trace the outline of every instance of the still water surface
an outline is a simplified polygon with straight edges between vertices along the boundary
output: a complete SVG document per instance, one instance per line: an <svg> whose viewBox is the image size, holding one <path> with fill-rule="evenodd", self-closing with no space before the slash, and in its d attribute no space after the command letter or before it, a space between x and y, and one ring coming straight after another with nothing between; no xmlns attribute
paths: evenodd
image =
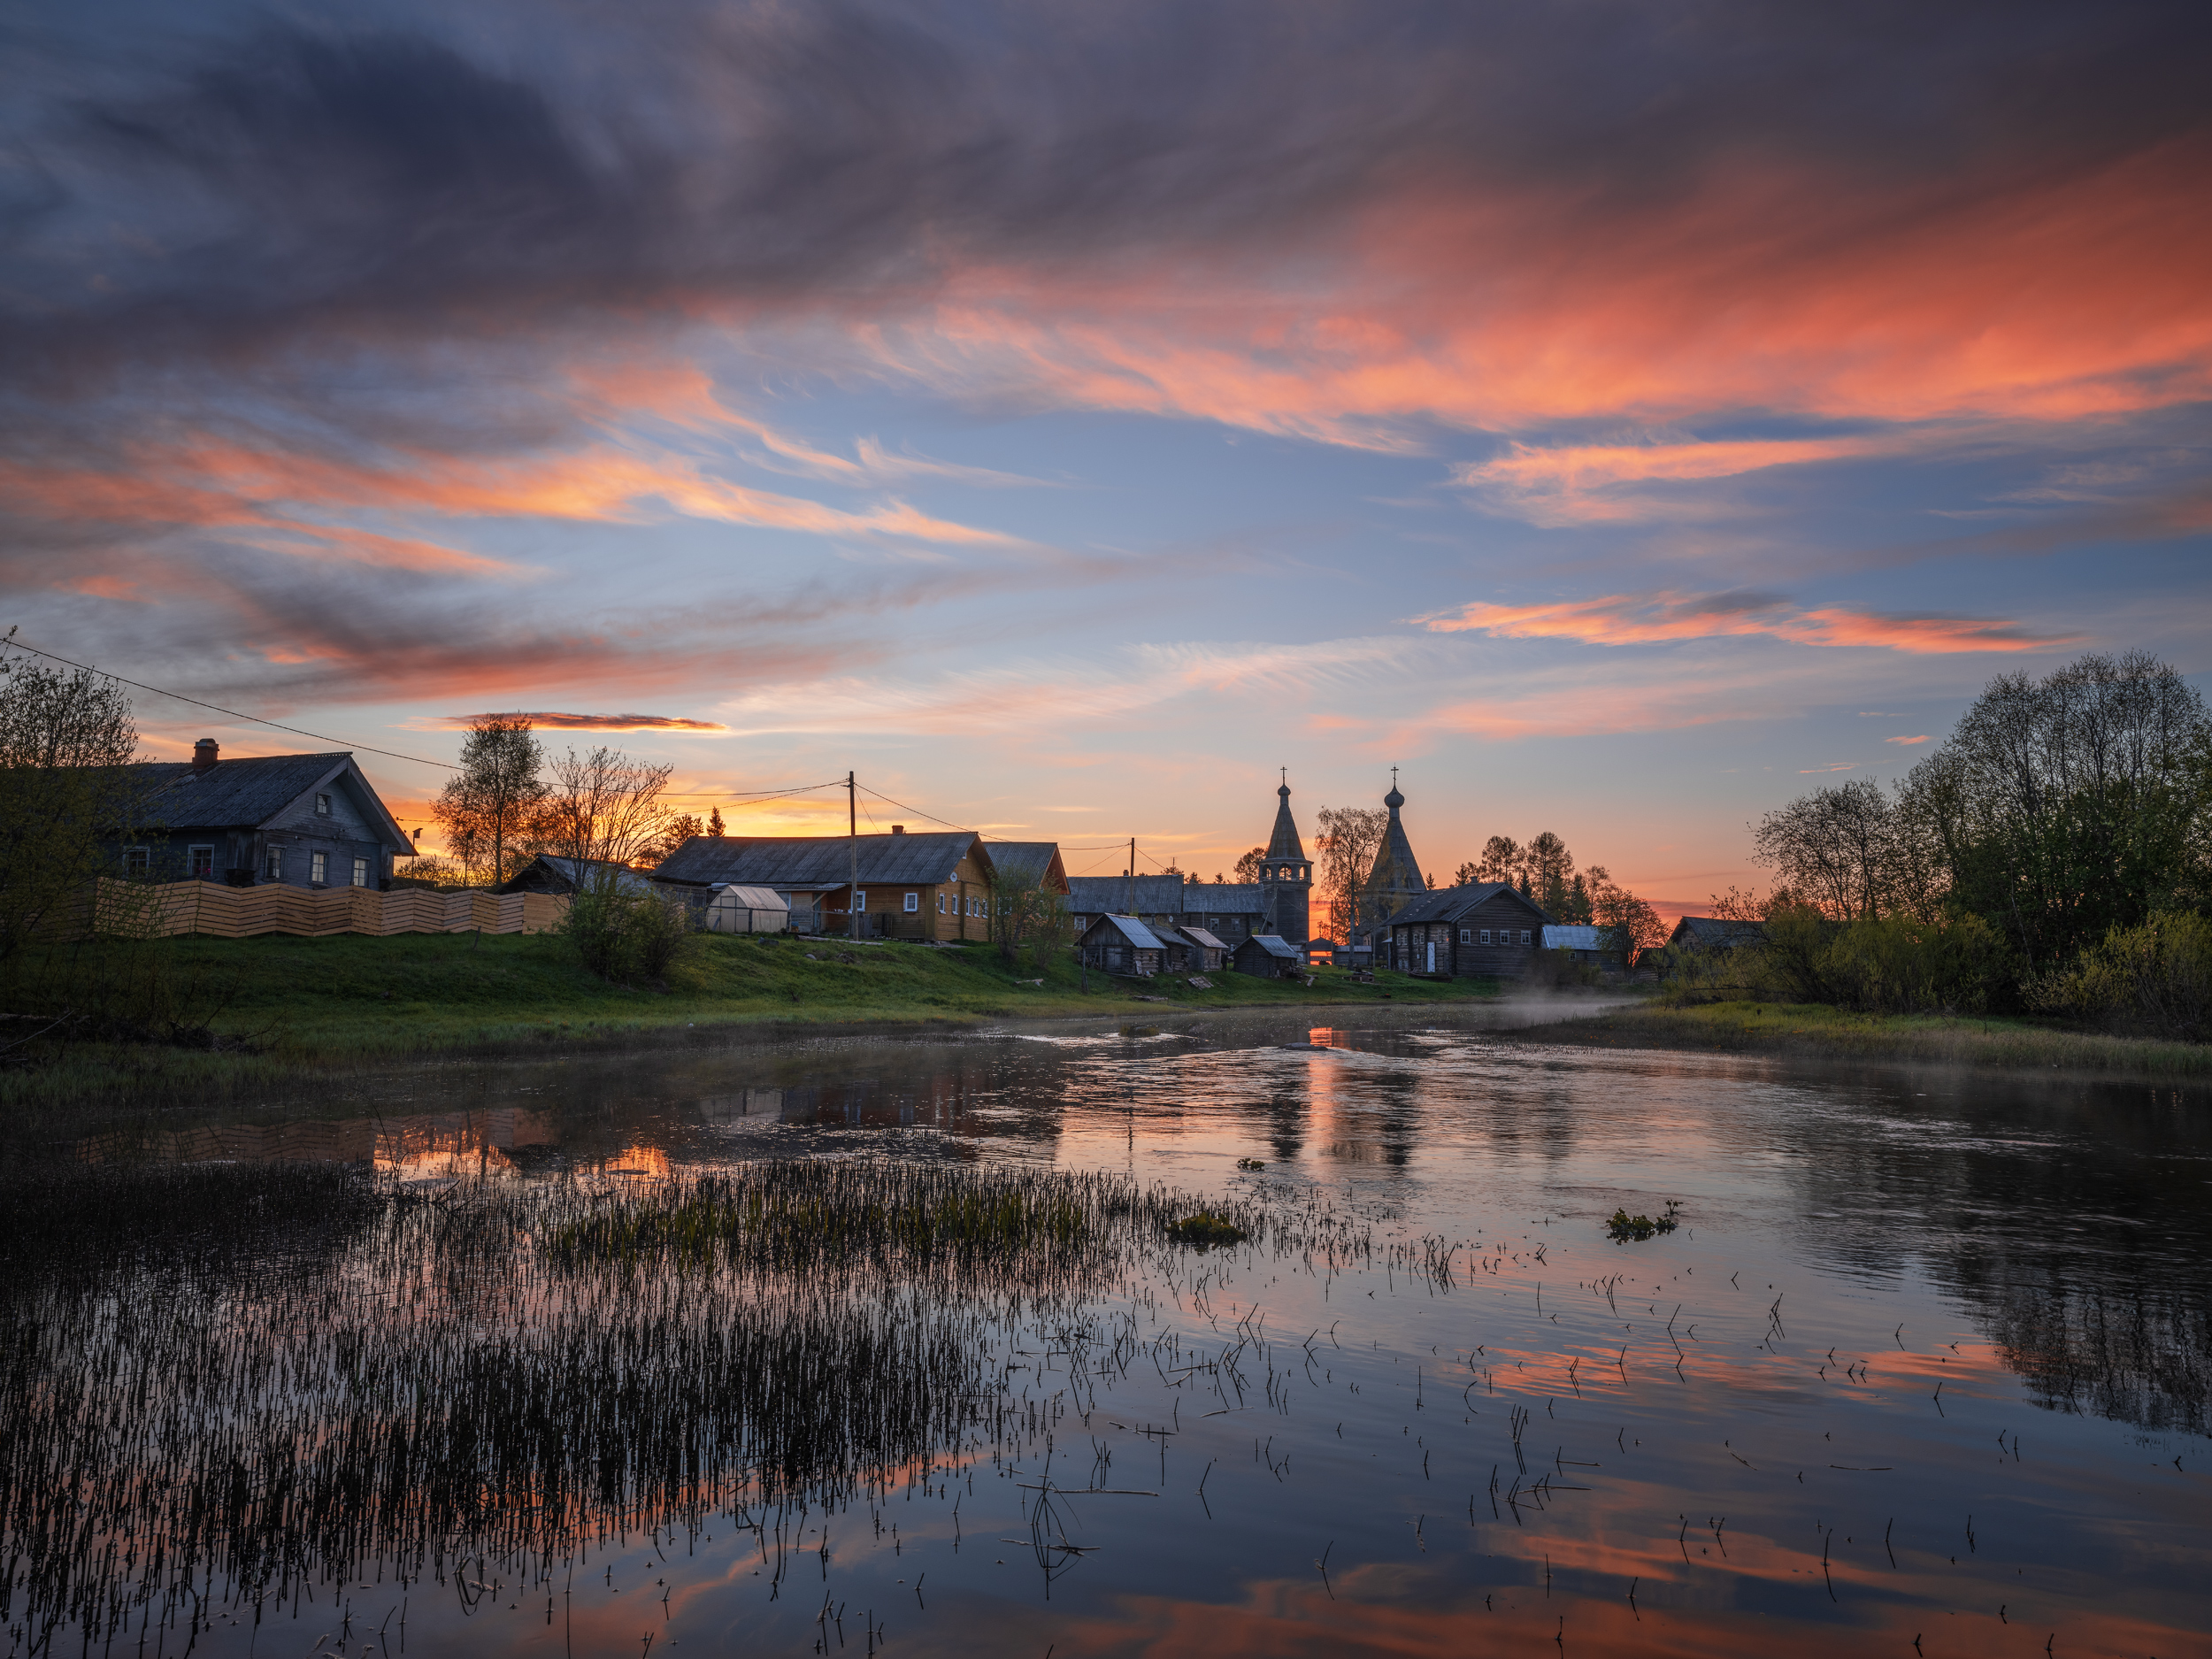
<svg viewBox="0 0 2212 1659"><path fill-rule="evenodd" d="M757 1651L979 1655L1455 1653L2212 1654L2212 1447L2207 1444L2212 1130L2202 1094L1889 1070L1826 1073L1758 1059L1574 1048L1523 1032L1427 1025L1388 1028L1018 1033L419 1073L341 1112L181 1134L164 1148L174 1158L332 1158L373 1163L401 1190L435 1194L480 1180L634 1186L757 1160L857 1156L1110 1171L1272 1209L1290 1230L1235 1250L1149 1252L1077 1312L995 1325L987 1377L1018 1420L923 1451L872 1495L748 1507L607 1537L567 1562L480 1559L401 1589L375 1561L251 1619L216 1577L198 1591L214 1622L157 1627L143 1652L457 1655ZM1673 1203L1678 1228L1638 1242L1607 1236L1615 1210L1659 1217ZM33 1647L17 1590L10 1640Z"/></svg>

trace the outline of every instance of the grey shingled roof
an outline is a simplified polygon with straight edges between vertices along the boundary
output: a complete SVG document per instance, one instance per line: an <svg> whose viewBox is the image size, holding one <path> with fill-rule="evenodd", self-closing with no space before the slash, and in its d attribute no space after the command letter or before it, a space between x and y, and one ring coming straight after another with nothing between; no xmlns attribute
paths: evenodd
<svg viewBox="0 0 2212 1659"><path fill-rule="evenodd" d="M1763 943L1765 936L1763 924L1717 918L1684 916L1668 941L1670 945L1682 944L1700 949L1724 949Z"/></svg>
<svg viewBox="0 0 2212 1659"><path fill-rule="evenodd" d="M1125 876L1070 878L1069 910L1082 914L1180 914L1185 908L1182 898L1184 885L1179 876L1147 874L1132 879Z"/></svg>
<svg viewBox="0 0 2212 1659"><path fill-rule="evenodd" d="M1386 926L1455 921L1467 912L1502 894L1509 895L1540 921L1548 920L1539 907L1505 883L1477 883L1431 891L1415 899L1389 918Z"/></svg>
<svg viewBox="0 0 2212 1659"><path fill-rule="evenodd" d="M311 789L349 772L368 804L372 826L380 818L392 845L411 849L411 843L352 763L350 752L337 752L222 759L204 772L196 772L190 762L136 763L127 769L137 795L139 811L164 830L184 831L260 827Z"/></svg>
<svg viewBox="0 0 2212 1659"><path fill-rule="evenodd" d="M1256 883L1204 883L1192 885L1185 890L1183 910L1187 914L1261 914L1265 907L1263 887Z"/></svg>
<svg viewBox="0 0 2212 1659"><path fill-rule="evenodd" d="M1019 869L1032 869L1048 872L1059 852L1058 843L1049 841L1037 842L993 841L988 843L993 866L1002 872Z"/></svg>
<svg viewBox="0 0 2212 1659"><path fill-rule="evenodd" d="M856 856L860 886L930 886L951 879L956 864L972 852L987 874L993 865L979 837L967 831L857 837L757 838L696 836L688 839L651 873L655 880L690 886L729 884L785 887L838 887L847 884L851 860Z"/></svg>
<svg viewBox="0 0 2212 1659"><path fill-rule="evenodd" d="M653 890L645 874L612 861L582 860L541 854L532 861L532 864L543 866L569 884L572 889L580 889L584 881L603 872L614 873L616 891L632 896L648 895ZM518 886L532 866L527 864L495 890L503 893L522 890ZM580 871L587 872L580 879Z"/></svg>
<svg viewBox="0 0 2212 1659"><path fill-rule="evenodd" d="M1228 949L1224 942L1204 928L1186 925L1177 930L1187 939L1205 949L1221 950Z"/></svg>
<svg viewBox="0 0 2212 1659"><path fill-rule="evenodd" d="M1303 849L1289 804L1291 792L1286 783L1279 787L1279 808L1268 848L1264 856L1268 861L1305 861Z"/></svg>

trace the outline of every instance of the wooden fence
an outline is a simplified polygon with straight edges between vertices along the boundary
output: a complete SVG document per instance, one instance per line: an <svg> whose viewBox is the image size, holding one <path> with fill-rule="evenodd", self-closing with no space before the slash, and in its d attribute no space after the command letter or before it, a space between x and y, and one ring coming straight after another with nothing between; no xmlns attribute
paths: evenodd
<svg viewBox="0 0 2212 1659"><path fill-rule="evenodd" d="M161 936L188 934L232 938L269 933L311 936L457 933L538 933L557 927L569 908L567 897L533 893L499 895L472 890L336 887L321 890L273 883L243 888L204 880L171 883L119 895L115 909L146 918L147 932Z"/></svg>

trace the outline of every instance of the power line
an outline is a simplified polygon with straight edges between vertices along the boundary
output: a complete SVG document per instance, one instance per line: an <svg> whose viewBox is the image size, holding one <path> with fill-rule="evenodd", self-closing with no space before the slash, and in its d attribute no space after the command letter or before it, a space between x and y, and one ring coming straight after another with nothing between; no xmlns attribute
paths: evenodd
<svg viewBox="0 0 2212 1659"><path fill-rule="evenodd" d="M89 672L96 673L134 688L221 713L236 719L310 738L319 742L335 743L365 752L457 772L462 769L452 764L385 750L292 727L162 688L153 687L9 639L6 645Z"/></svg>

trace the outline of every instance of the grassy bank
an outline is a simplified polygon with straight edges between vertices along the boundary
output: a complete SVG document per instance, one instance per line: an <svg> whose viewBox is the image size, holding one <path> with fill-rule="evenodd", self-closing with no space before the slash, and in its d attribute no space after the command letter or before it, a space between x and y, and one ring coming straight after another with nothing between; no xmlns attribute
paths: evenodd
<svg viewBox="0 0 2212 1659"><path fill-rule="evenodd" d="M994 949L708 935L660 989L610 986L582 969L567 941L554 936L414 935L307 939L274 935L243 940L176 939L167 971L219 1008L208 1023L221 1038L242 1040L246 1052L197 1053L171 1047L86 1045L53 1066L0 1072L0 1105L63 1105L148 1089L171 1096L272 1085L325 1068L426 1057L618 1048L681 1033L980 1023L1024 1017L1114 1016L1293 1006L1461 1004L1496 994L1490 982L1438 983L1386 973L1366 986L1335 970L1318 970L1314 986L1221 972L1202 990L1179 979L1139 980L1083 973L1065 958L1043 974L1005 964Z"/></svg>
<svg viewBox="0 0 2212 1659"><path fill-rule="evenodd" d="M1860 1014L1826 1005L1732 1001L1679 1006L1655 1001L1545 1029L1545 1040L1592 1045L1817 1056L1859 1060L1965 1064L1981 1068L2176 1078L2212 1076L2212 1048L2199 1045L2105 1035L2030 1018Z"/></svg>

